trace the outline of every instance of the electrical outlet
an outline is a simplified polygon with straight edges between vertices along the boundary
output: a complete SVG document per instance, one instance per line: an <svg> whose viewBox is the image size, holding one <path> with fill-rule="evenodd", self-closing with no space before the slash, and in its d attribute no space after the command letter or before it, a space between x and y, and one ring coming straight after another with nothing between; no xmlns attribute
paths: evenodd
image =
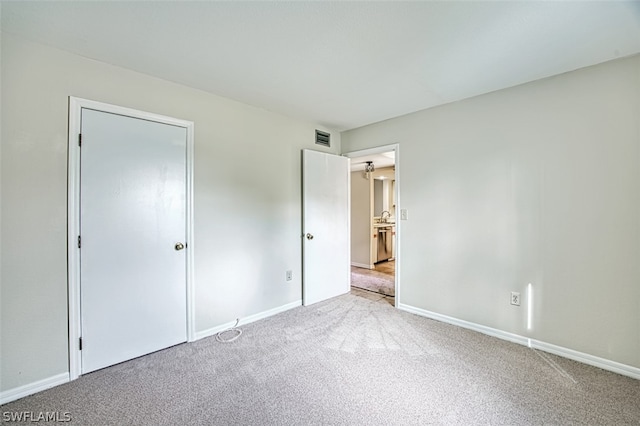
<svg viewBox="0 0 640 426"><path fill-rule="evenodd" d="M511 297L510 301L511 305L520 306L521 302L520 293L518 292L511 292Z"/></svg>
<svg viewBox="0 0 640 426"><path fill-rule="evenodd" d="M287 270L286 273L286 281L292 281L293 275L293 274L292 270Z"/></svg>
<svg viewBox="0 0 640 426"><path fill-rule="evenodd" d="M408 220L408 210L406 209L402 209L400 210L401 216L401 220Z"/></svg>

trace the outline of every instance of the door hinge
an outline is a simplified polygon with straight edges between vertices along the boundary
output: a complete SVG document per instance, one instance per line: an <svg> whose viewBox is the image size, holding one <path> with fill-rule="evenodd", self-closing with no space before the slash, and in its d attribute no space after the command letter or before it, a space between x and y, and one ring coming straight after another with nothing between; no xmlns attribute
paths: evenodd
<svg viewBox="0 0 640 426"><path fill-rule="evenodd" d="M82 338L81 336L79 339L79 350L82 350L83 349Z"/></svg>
<svg viewBox="0 0 640 426"><path fill-rule="evenodd" d="M77 242L78 248L81 248L81 236L78 236Z"/></svg>
<svg viewBox="0 0 640 426"><path fill-rule="evenodd" d="M80 134L82 133L78 134L78 145L81 146L82 144L82 134Z"/></svg>

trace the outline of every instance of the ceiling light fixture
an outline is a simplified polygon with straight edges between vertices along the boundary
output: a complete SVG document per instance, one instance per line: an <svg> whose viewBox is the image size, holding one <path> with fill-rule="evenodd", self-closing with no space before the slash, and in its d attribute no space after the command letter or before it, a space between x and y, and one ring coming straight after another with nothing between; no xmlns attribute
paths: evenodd
<svg viewBox="0 0 640 426"><path fill-rule="evenodd" d="M367 180L370 179L371 171L372 173L375 169L374 164L373 166L373 161L365 161L366 165L365 163L364 172L365 170L365 176Z"/></svg>

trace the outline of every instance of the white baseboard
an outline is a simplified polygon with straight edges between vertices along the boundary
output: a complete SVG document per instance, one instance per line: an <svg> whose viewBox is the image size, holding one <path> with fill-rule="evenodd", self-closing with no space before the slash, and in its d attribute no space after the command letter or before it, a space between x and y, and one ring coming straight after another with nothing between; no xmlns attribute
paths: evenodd
<svg viewBox="0 0 640 426"><path fill-rule="evenodd" d="M640 380L640 368L638 368L603 358L580 352L567 348L531 339L530 343L530 347L554 354L586 364L619 374Z"/></svg>
<svg viewBox="0 0 640 426"><path fill-rule="evenodd" d="M358 268L373 269L375 268L375 265L369 265L355 262L351 262L351 266L360 267Z"/></svg>
<svg viewBox="0 0 640 426"><path fill-rule="evenodd" d="M436 313L404 304L400 303L397 308L414 314L465 328L508 341L544 351L566 358L590 365L609 371L637 379L640 379L640 368L631 366L563 347L540 341L482 325Z"/></svg>
<svg viewBox="0 0 640 426"><path fill-rule="evenodd" d="M15 388L0 392L0 405L2 405L50 388L70 381L70 377L68 371L54 376L31 383Z"/></svg>
<svg viewBox="0 0 640 426"><path fill-rule="evenodd" d="M284 305L240 319L239 325L251 323L283 312L303 305L301 300L297 300L297 301ZM198 331L195 334L195 340L197 340L212 336L222 331L232 328L236 323L236 321L232 321L206 330Z"/></svg>

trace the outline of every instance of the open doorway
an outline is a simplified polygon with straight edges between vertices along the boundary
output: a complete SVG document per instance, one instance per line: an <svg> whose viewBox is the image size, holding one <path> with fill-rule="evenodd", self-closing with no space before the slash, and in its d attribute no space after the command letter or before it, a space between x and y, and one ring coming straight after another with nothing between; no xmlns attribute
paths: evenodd
<svg viewBox="0 0 640 426"><path fill-rule="evenodd" d="M398 294L398 230L399 224L397 158L398 145L392 145L363 151L358 151L344 154L351 158L351 280L352 292L360 294L364 292L386 298L395 307Z"/></svg>

